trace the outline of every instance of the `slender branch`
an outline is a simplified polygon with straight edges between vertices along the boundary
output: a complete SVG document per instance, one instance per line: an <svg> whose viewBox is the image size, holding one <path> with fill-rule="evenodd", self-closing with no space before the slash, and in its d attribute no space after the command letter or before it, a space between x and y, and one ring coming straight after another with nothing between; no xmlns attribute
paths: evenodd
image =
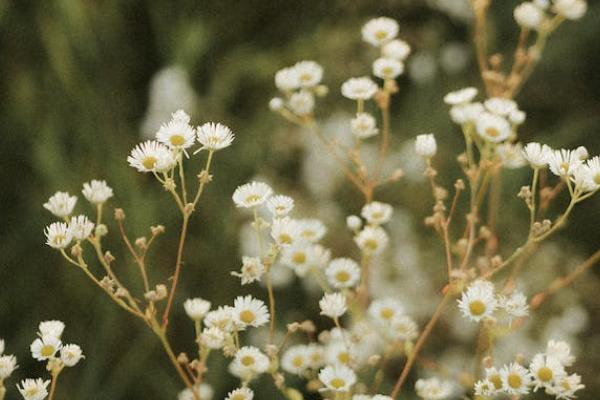
<svg viewBox="0 0 600 400"><path fill-rule="evenodd" d="M184 247L187 235L188 225L190 216L188 213L184 213L176 259L175 269L174 274L172 278L172 283L165 309L163 313L162 320L163 328L167 327L169 320L169 316L172 306L173 301L180 275L182 263Z"/></svg>

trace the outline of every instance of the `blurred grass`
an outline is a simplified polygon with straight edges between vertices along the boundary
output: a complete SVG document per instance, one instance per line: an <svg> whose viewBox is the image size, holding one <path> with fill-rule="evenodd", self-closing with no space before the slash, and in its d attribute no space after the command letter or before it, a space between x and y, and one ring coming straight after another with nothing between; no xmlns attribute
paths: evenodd
<svg viewBox="0 0 600 400"><path fill-rule="evenodd" d="M139 139L139 126L147 106L149 81L158 70L173 63L186 68L199 99L197 108L189 111L195 122L215 120L228 124L238 136L234 146L218 154L215 169L216 182L209 187L191 231L179 301L189 295L201 295L217 304L229 303L239 286L228 274L238 264L237 235L240 219L229 198L236 186L258 173L276 178L284 186L295 188L298 172L297 153L279 151L286 143L279 135L290 130L268 111L266 104L274 92L272 77L276 70L303 58L319 60L326 67L326 82L333 90L324 107L339 101L338 86L347 76L366 72L371 53L359 40L359 27L369 16L386 15L399 19L402 33L418 51L435 52L449 40L468 41L468 28L424 6L421 0L351 1L211 1L23 1L0 1L0 114L2 175L0 238L0 337L6 338L8 350L19 355L18 379L43 371L26 353L39 320L57 318L67 322L66 340L81 344L88 357L83 364L61 378L62 397L77 399L172 398L180 387L155 341L142 326L109 303L43 243L43 227L52 219L40 205L57 189L79 194L83 181L106 178L117 194L110 205L127 210L127 225L133 237L145 234L141 227L159 223L167 226L167 234L158 245L152 275L163 280L170 271L178 226L177 215L165 193L148 177L136 173L124 163L128 151ZM523 142L535 138L556 146L586 145L592 154L600 154L600 41L600 5L591 1L589 13L581 22L565 24L549 44L546 56L518 101L531 116L523 130ZM441 145L457 149L461 141L449 121L440 97L449 90L479 81L472 62L463 73L452 75L442 73L426 84L417 85L403 78L401 92L394 104L395 124L404 139L429 130L437 133ZM598 198L583 205L561 237L569 239L586 255L600 244ZM509 3L494 2L494 44L507 52L516 36ZM592 320L586 340L591 350L582 363L589 372L599 367L600 342L597 335L599 302L594 299L587 304ZM175 348L182 351L181 343L192 343L191 327L180 312L172 325ZM409 203L411 190L387 189L381 197L409 205L418 215L425 215L428 205ZM579 398L592 399L600 390L599 379L581 370L590 389ZM214 371L217 394L229 388L233 381ZM443 178L456 176L452 157L448 157ZM107 243L121 261L128 260L115 241ZM351 212L359 205L359 197L348 202ZM263 396L275 396L269 384ZM132 275L123 262L121 274ZM512 231L512 222L503 225L507 233ZM525 182L525 175L513 178Z"/></svg>

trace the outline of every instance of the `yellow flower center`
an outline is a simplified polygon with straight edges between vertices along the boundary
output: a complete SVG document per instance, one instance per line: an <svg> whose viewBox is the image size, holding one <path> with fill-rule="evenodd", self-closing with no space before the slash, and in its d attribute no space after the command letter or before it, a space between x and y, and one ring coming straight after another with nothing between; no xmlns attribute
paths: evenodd
<svg viewBox="0 0 600 400"><path fill-rule="evenodd" d="M297 252L293 254L292 261L296 264L302 264L306 261L306 257L305 253L301 252Z"/></svg>
<svg viewBox="0 0 600 400"><path fill-rule="evenodd" d="M350 279L350 274L346 271L338 271L335 276L336 280L343 283L348 282Z"/></svg>
<svg viewBox="0 0 600 400"><path fill-rule="evenodd" d="M595 175L594 175L593 179L594 183L598 184L599 186L600 184L600 173L599 173Z"/></svg>
<svg viewBox="0 0 600 400"><path fill-rule="evenodd" d="M256 194L252 194L248 196L247 196L245 200L246 202L251 204L256 202L260 201L261 197L261 196Z"/></svg>
<svg viewBox="0 0 600 400"><path fill-rule="evenodd" d="M252 365L256 362L255 361L254 357L250 356L245 356L241 358L241 363L245 366L247 367Z"/></svg>
<svg viewBox="0 0 600 400"><path fill-rule="evenodd" d="M472 301L469 305L469 309L472 315L476 316L480 316L484 314L486 310L486 306L483 302L479 300L474 300L476 301Z"/></svg>
<svg viewBox="0 0 600 400"><path fill-rule="evenodd" d="M487 136L494 138L498 136L499 136L499 131L496 129L492 127L488 127L485 131Z"/></svg>
<svg viewBox="0 0 600 400"><path fill-rule="evenodd" d="M333 388L338 389L342 388L346 383L344 379L340 378L335 378L330 381L330 384Z"/></svg>
<svg viewBox="0 0 600 400"><path fill-rule="evenodd" d="M154 168L157 161L157 160L155 157L151 156L146 156L142 161L142 166L143 164L144 168L149 169L149 170Z"/></svg>
<svg viewBox="0 0 600 400"><path fill-rule="evenodd" d="M304 362L304 360L302 356L296 356L292 361L292 365L297 368L299 368L303 366Z"/></svg>
<svg viewBox="0 0 600 400"><path fill-rule="evenodd" d="M310 230L306 230L302 232L302 236L306 238L311 238L317 235L316 234L314 231Z"/></svg>
<svg viewBox="0 0 600 400"><path fill-rule="evenodd" d="M344 364L348 364L350 360L350 357L348 353L346 352L342 352L338 354L337 358L340 363Z"/></svg>
<svg viewBox="0 0 600 400"><path fill-rule="evenodd" d="M375 32L375 36L378 40L382 40L386 38L387 38L388 35L386 31L380 30L382 31L379 31Z"/></svg>
<svg viewBox="0 0 600 400"><path fill-rule="evenodd" d="M389 320L393 318L394 314L394 312L391 308L387 307L386 308L382 308L380 312L380 317L385 320Z"/></svg>
<svg viewBox="0 0 600 400"><path fill-rule="evenodd" d="M364 247L372 251L376 250L378 248L378 244L376 240L372 239L369 239L364 242Z"/></svg>
<svg viewBox="0 0 600 400"><path fill-rule="evenodd" d="M498 390L502 388L502 382L501 378L499 374L494 374L487 378L489 379L497 390Z"/></svg>
<svg viewBox="0 0 600 400"><path fill-rule="evenodd" d="M54 355L56 351L55 347L51 345L44 345L41 349L40 354L44 357L50 357Z"/></svg>
<svg viewBox="0 0 600 400"><path fill-rule="evenodd" d="M562 169L566 174L569 170L569 163L565 162L564 162L560 164L560 169Z"/></svg>
<svg viewBox="0 0 600 400"><path fill-rule="evenodd" d="M239 316L240 320L245 323L248 324L252 323L255 319L256 317L254 313L252 311L248 310L245 310L241 312Z"/></svg>
<svg viewBox="0 0 600 400"><path fill-rule="evenodd" d="M507 379L508 383L511 388L516 389L520 388L522 384L522 380L520 376L518 374L512 373L510 374L509 374Z"/></svg>
<svg viewBox="0 0 600 400"><path fill-rule="evenodd" d="M246 400L246 396L243 394L235 394L232 398L232 400Z"/></svg>
<svg viewBox="0 0 600 400"><path fill-rule="evenodd" d="M384 67L382 70L382 74L385 76L389 76L392 75L393 71L391 67Z"/></svg>
<svg viewBox="0 0 600 400"><path fill-rule="evenodd" d="M286 233L283 233L279 235L279 241L284 244L288 244L288 245L292 243L292 239L290 235Z"/></svg>
<svg viewBox="0 0 600 400"><path fill-rule="evenodd" d="M185 140L183 136L181 135L172 135L169 140L173 146L180 146L184 144L185 142Z"/></svg>
<svg viewBox="0 0 600 400"><path fill-rule="evenodd" d="M539 369L537 374L539 379L544 382L547 382L553 379L553 373L551 369L547 367L543 367Z"/></svg>
<svg viewBox="0 0 600 400"><path fill-rule="evenodd" d="M312 79L312 75L308 73L303 73L305 74L300 75L300 77L299 77L302 82L306 82L311 80Z"/></svg>

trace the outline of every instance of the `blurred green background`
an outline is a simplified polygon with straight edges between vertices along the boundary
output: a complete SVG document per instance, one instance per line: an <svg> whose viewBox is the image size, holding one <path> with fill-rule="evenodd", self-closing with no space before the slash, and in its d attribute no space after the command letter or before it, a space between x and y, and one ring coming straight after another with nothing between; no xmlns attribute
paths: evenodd
<svg viewBox="0 0 600 400"><path fill-rule="evenodd" d="M7 352L17 354L20 367L9 383L8 399L17 399L12 381L44 373L42 365L33 361L27 351L40 319L62 319L67 325L65 340L81 344L87 360L61 377L59 399L173 399L181 387L156 340L145 328L106 300L79 272L69 268L57 254L44 245L43 229L53 218L40 206L58 189L79 195L83 181L105 178L116 192L109 206L125 208L130 235L142 236L150 224L165 224L167 232L154 250L153 277L163 279L170 272L179 224L178 215L166 193L149 177L137 173L124 162L130 149L172 112L173 103L184 102L194 122L222 121L238 135L233 147L217 154L214 183L209 186L193 222L171 335L177 351L192 351L193 328L181 310L182 299L199 294L217 304L229 303L240 292L239 283L228 274L239 264L238 231L243 218L229 199L235 187L257 175L269 178L277 188L313 205L318 199L300 183L302 147L295 144L298 132L267 110L268 101L275 93L273 78L275 71L302 58L322 62L331 92L316 113L324 117L348 104L340 99L338 87L347 77L368 73L374 54L360 39L360 26L370 17L384 15L398 19L402 37L412 44L414 65L400 81L401 92L393 102L394 146L423 132L435 131L441 148L449 149L439 178L450 184L458 172L453 160L462 143L441 99L447 91L480 83L470 48L468 15L464 17L458 0L305 1L162 1L70 0L32 1L2 0L0 4L0 119L2 168L0 198L0 336L7 341ZM529 117L521 132L523 142L538 140L556 146L586 145L592 155L600 152L600 2L594 1L582 21L564 24L550 41L541 64L517 100ZM597 270L574 285L581 295L577 300L590 313L587 328L578 337L582 351L576 369L590 388L578 398L595 399L600 391L600 315ZM600 245L600 199L595 198L579 207L570 225L554 240L584 257ZM518 34L511 12L517 1L492 2L491 47L508 55ZM414 195L428 193L419 185L403 181L382 191L379 198L402 206L420 222L431 206ZM514 195L527 179L525 171L510 175L515 193L507 191L505 209L517 216L503 221L501 229L510 234L524 210ZM218 398L235 384L216 357L210 376ZM357 213L361 198L347 186L338 190L335 199L344 199L342 214ZM282 300L288 309L303 309L305 294ZM128 261L115 237L106 243L119 260ZM266 382L258 399L277 398L271 385ZM121 261L119 273L128 276L137 272ZM81 198L77 210L91 213ZM328 245L342 247L337 238L328 238ZM540 312L553 313L554 302ZM418 227L427 240L428 230Z"/></svg>

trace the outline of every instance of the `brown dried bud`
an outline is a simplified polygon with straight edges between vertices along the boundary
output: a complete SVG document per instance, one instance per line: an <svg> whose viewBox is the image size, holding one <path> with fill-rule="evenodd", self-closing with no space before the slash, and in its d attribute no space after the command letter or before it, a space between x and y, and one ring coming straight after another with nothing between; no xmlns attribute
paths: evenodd
<svg viewBox="0 0 600 400"><path fill-rule="evenodd" d="M145 249L147 246L147 241L146 237L140 237L135 240L135 244L138 248L143 249Z"/></svg>
<svg viewBox="0 0 600 400"><path fill-rule="evenodd" d="M177 357L177 361L181 364L186 364L190 361L189 360L188 356L184 353L182 351Z"/></svg>
<svg viewBox="0 0 600 400"><path fill-rule="evenodd" d="M162 225L158 225L154 226L150 226L152 227L150 228L153 236L155 236L161 234L165 232L165 227Z"/></svg>
<svg viewBox="0 0 600 400"><path fill-rule="evenodd" d="M207 184L211 182L213 178L213 177L208 171L204 170L203 170L197 175L198 179L201 184Z"/></svg>
<svg viewBox="0 0 600 400"><path fill-rule="evenodd" d="M465 189L465 184L463 180L462 179L458 179L455 183L454 186L457 191L461 191Z"/></svg>
<svg viewBox="0 0 600 400"><path fill-rule="evenodd" d="M176 189L176 185L175 181L171 178L167 178L163 184L164 189L167 191L172 191Z"/></svg>
<svg viewBox="0 0 600 400"><path fill-rule="evenodd" d="M80 244L78 243L75 244L75 245L71 247L71 255L76 258L80 257L82 253L82 249Z"/></svg>
<svg viewBox="0 0 600 400"><path fill-rule="evenodd" d="M297 330L301 328L301 327L300 323L296 322L294 322L287 325L287 330L292 333L297 331Z"/></svg>
<svg viewBox="0 0 600 400"><path fill-rule="evenodd" d="M115 261L115 258L110 251L106 251L104 254L104 259L106 262L106 263L110 264Z"/></svg>
<svg viewBox="0 0 600 400"><path fill-rule="evenodd" d="M315 324L310 320L306 320L301 323L301 329L305 332L310 333L314 333L316 330Z"/></svg>
<svg viewBox="0 0 600 400"><path fill-rule="evenodd" d="M116 208L114 211L114 219L118 221L121 221L125 219L125 215L124 210L120 208Z"/></svg>

